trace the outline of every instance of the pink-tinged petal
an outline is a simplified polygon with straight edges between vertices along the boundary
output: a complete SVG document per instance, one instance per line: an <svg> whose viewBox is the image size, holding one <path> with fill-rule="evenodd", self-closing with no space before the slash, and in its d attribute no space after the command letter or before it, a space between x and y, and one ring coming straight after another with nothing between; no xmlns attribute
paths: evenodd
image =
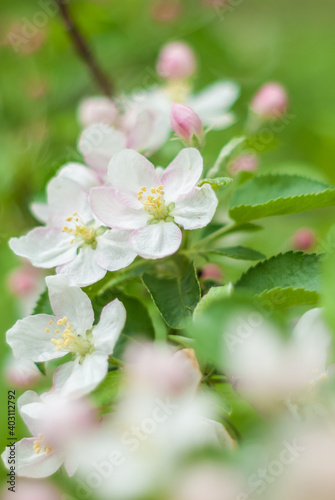
<svg viewBox="0 0 335 500"><path fill-rule="evenodd" d="M313 360L313 370L319 370L321 374L326 370L327 358L328 357L327 352L332 340L332 334L324 319L322 308L314 308L302 315L295 327L293 333L293 339L297 342L301 355L301 359L309 360L307 359Z"/></svg>
<svg viewBox="0 0 335 500"><path fill-rule="evenodd" d="M29 390L20 396L17 402L18 409L22 418L30 432L33 436L37 436L41 432L41 428L40 421L41 415L39 416L35 411L33 415L29 410L29 408L27 412L27 407L34 404L39 405L44 405L39 395L35 392Z"/></svg>
<svg viewBox="0 0 335 500"><path fill-rule="evenodd" d="M132 231L112 230L106 232L98 238L98 242L95 254L96 262L104 269L111 271L115 271L126 267L134 261L136 254L130 246L129 237Z"/></svg>
<svg viewBox="0 0 335 500"><path fill-rule="evenodd" d="M55 337L50 322L57 320L54 316L43 314L39 314L22 319L17 321L13 327L7 333L7 342L12 349L15 357L23 359L28 359L37 362L41 362L46 361L64 356L67 353L60 351L56 351L55 346L51 339ZM49 332L45 330L50 330Z"/></svg>
<svg viewBox="0 0 335 500"><path fill-rule="evenodd" d="M90 392L98 386L100 382L104 379L108 372L108 355L101 352L95 352L86 356L84 360L80 363L77 361L67 363L59 367L55 372L53 390L59 392L62 397L67 397L74 398L80 397Z"/></svg>
<svg viewBox="0 0 335 500"><path fill-rule="evenodd" d="M67 225L66 218L73 215L76 211L84 222L90 222L93 218L88 201L88 191L82 187L82 185L74 180L62 175L59 175L51 180L47 186L48 204L50 211L50 217L48 221L48 225L58 227L61 229L66 225Z"/></svg>
<svg viewBox="0 0 335 500"><path fill-rule="evenodd" d="M142 207L135 209L122 202L118 196L116 190L106 187L97 187L90 190L90 202L91 208L96 217L106 225L113 228L118 229L133 230L145 226L149 217Z"/></svg>
<svg viewBox="0 0 335 500"><path fill-rule="evenodd" d="M197 184L200 178L203 168L203 160L199 151L194 148L184 148L177 156L167 168L161 178L161 182L164 188L165 195L164 196L166 203L175 202L179 196L189 193Z"/></svg>
<svg viewBox="0 0 335 500"><path fill-rule="evenodd" d="M100 123L92 125L84 130L79 138L78 147L79 151L83 154L86 163L101 174L106 174L110 159L117 153L126 147L126 138L125 134L104 123Z"/></svg>
<svg viewBox="0 0 335 500"><path fill-rule="evenodd" d="M79 106L78 113L79 122L85 127L96 123L101 123L103 122L112 123L116 122L119 113L118 109L112 100L112 99L102 96L95 96L93 97L87 98L82 101Z"/></svg>
<svg viewBox="0 0 335 500"><path fill-rule="evenodd" d="M48 221L50 216L50 210L47 204L45 203L35 202L30 205L30 210L33 215L38 221L44 223L45 225Z"/></svg>
<svg viewBox="0 0 335 500"><path fill-rule="evenodd" d="M200 188L196 187L188 194L177 200L175 208L171 213L176 223L184 227L184 229L196 229L204 227L211 221L215 213L218 204L218 200L213 190L209 184L205 184Z"/></svg>
<svg viewBox="0 0 335 500"><path fill-rule="evenodd" d="M156 109L146 109L138 113L135 120L128 134L127 147L134 150L147 153L151 153L161 148L167 141L171 132L169 120L167 118L167 113Z"/></svg>
<svg viewBox="0 0 335 500"><path fill-rule="evenodd" d="M177 225L171 222L166 223L162 221L156 224L146 226L146 227L133 232L130 238L130 242L132 247L136 252L140 256L147 259L159 259L175 253L180 246L182 238L181 232Z"/></svg>
<svg viewBox="0 0 335 500"><path fill-rule="evenodd" d="M146 186L150 189L150 187L158 187L159 183L159 179L151 162L134 150L129 149L125 149L113 157L109 164L108 171L108 180L113 188L118 191L132 194L135 200L136 200L141 187Z"/></svg>
<svg viewBox="0 0 335 500"><path fill-rule="evenodd" d="M62 465L64 461L64 457L61 451L56 450L47 455L46 454L43 449L37 454L33 447L35 442L38 438L34 437L32 438L25 438L15 444L16 458L16 473L19 477L42 478L47 477L55 473ZM9 448L7 447L5 452L2 455L3 461L8 469Z"/></svg>
<svg viewBox="0 0 335 500"><path fill-rule="evenodd" d="M76 162L72 162L65 165L58 171L57 176L65 177L72 180L80 185L84 190L89 191L93 187L95 187L101 184L100 179L96 172L88 168L84 165Z"/></svg>
<svg viewBox="0 0 335 500"><path fill-rule="evenodd" d="M211 85L190 99L187 103L200 117L204 125L208 126L212 126L218 118L227 112L239 96L239 88L235 83L227 81L220 81Z"/></svg>
<svg viewBox="0 0 335 500"><path fill-rule="evenodd" d="M93 340L94 346L97 351L101 351L107 354L112 354L114 348L124 326L126 319L126 311L124 305L117 298L102 309L100 319L98 325L93 330Z"/></svg>
<svg viewBox="0 0 335 500"><path fill-rule="evenodd" d="M61 266L58 266L56 270L57 274L62 274L68 276L71 280L74 283L81 287L85 287L101 280L106 275L106 269L99 265L96 260L96 250L94 250L89 246L83 246L85 247L79 248L77 256L69 263Z"/></svg>
<svg viewBox="0 0 335 500"><path fill-rule="evenodd" d="M70 243L74 237L56 228L37 227L31 231L26 235L19 238L11 238L9 245L14 252L16 254L29 260L35 267L46 268L48 269L71 261L76 256L76 246Z"/></svg>
<svg viewBox="0 0 335 500"><path fill-rule="evenodd" d="M94 314L90 299L88 297L80 288L80 287L70 282L70 281L66 276L60 275L55 276L50 276L46 278L46 283L48 288L50 301L51 306L56 316L60 318L67 317L78 335L83 335L92 327L94 320Z"/></svg>

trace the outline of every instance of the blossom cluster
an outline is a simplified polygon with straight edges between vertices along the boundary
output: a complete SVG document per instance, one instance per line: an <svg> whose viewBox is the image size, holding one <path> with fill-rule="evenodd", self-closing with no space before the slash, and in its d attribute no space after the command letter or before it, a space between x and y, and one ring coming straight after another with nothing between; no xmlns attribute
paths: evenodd
<svg viewBox="0 0 335 500"><path fill-rule="evenodd" d="M322 309L316 307L310 292L306 302L313 305L285 332L282 324L250 313L244 295L233 296L233 284L225 284L222 269L209 257L214 253L250 260L260 253L240 246L216 249L211 246L215 238L244 229L260 229L251 223L229 225L219 190L233 179L221 176L220 164L225 159L231 177L248 170L247 178L258 166L258 155L239 147L245 138L235 138L224 146L212 168L203 153L208 132L226 129L239 119L231 110L240 93L237 83L222 80L197 93L192 88L198 62L190 46L175 41L162 49L156 69L162 83L138 94L87 98L79 106L80 137L77 144L84 162L64 164L46 186L46 201L32 204L31 210L41 225L9 242L12 251L25 261L11 278L9 287L22 298L42 292L34 312L17 321L5 336L14 356L7 373L12 383L22 387L36 383L43 371L52 388L40 394L29 389L18 398L18 410L31 435L16 443L16 475L33 480L47 478L62 468L73 481L76 498L119 499L160 498L183 500L242 500L260 498L299 500L311 498L329 499L334 487L334 469L329 465L313 476L319 465L315 457L324 453L330 465L334 462L333 400L328 392L333 380L329 359L333 338ZM251 128L285 114L288 107L286 91L274 81L263 86L250 103L247 122ZM35 497L58 499L58 492L47 483L22 480L22 498ZM172 131L182 144L171 163L155 166L148 158L170 144ZM303 228L293 236L292 247L307 251L315 242L314 234ZM293 303L302 290L285 285ZM245 421L256 429L244 440ZM279 459L268 461L280 443ZM8 468L9 447L1 455ZM274 480L282 474L280 485Z"/></svg>

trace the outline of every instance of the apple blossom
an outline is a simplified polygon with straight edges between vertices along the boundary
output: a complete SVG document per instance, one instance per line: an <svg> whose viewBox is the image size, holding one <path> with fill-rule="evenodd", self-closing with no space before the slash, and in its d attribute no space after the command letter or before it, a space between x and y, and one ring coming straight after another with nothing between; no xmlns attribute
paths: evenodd
<svg viewBox="0 0 335 500"><path fill-rule="evenodd" d="M107 120L101 118L100 123L94 123L83 130L78 142L78 149L82 153L86 163L99 173L101 177L105 177L110 159L117 153L123 149L130 148L146 154L150 154L159 149L168 139L170 132L169 118L165 104L158 95L149 95L145 92L138 94L134 93L128 96L121 96L117 101L120 111L112 124ZM90 107L99 108L99 116L111 114L109 109L103 110L103 102L98 98L90 98ZM86 125L87 121L82 119L82 124ZM94 116L98 117L98 110Z"/></svg>
<svg viewBox="0 0 335 500"><path fill-rule="evenodd" d="M10 384L16 387L26 387L35 383L40 379L41 373L33 361L25 359L18 359L11 356L10 357L5 366L5 374L6 378Z"/></svg>
<svg viewBox="0 0 335 500"><path fill-rule="evenodd" d="M326 370L327 350L331 342L331 334L322 317L322 309L312 309L305 313L295 326L291 340L285 344L275 329L264 321L261 326L253 327L247 323L247 316L239 319L234 319L227 328L227 332L224 358L227 372L239 392L257 406L266 408L312 389L320 381L327 378Z"/></svg>
<svg viewBox="0 0 335 500"><path fill-rule="evenodd" d="M10 239L10 247L16 254L26 258L36 267L47 268L57 267L56 272L67 275L75 282L81 286L87 286L103 278L108 270L113 271L127 267L134 259L136 254L129 246L129 231L112 231L105 227L91 212L88 201L88 193L90 188L100 184L95 173L84 166L77 164L69 164L62 168L56 177L50 181L47 188L48 204L34 204L32 208L39 219L46 223L46 227L37 227L24 236Z"/></svg>
<svg viewBox="0 0 335 500"><path fill-rule="evenodd" d="M87 127L96 123L109 123L112 125L116 122L119 113L118 109L114 103L112 99L106 97L100 96L85 99L81 102L79 107L78 114L80 123Z"/></svg>
<svg viewBox="0 0 335 500"><path fill-rule="evenodd" d="M203 168L203 160L197 149L189 148L181 151L161 176L151 163L137 152L130 150L124 150L113 157L109 165L108 176L109 185L91 189L90 196L91 207L93 212L103 223L112 228L132 231L129 241L133 251L144 258L151 259L163 258L176 252L181 244L182 234L179 225L188 230L202 228L210 222L215 212L218 202L213 190L209 184L205 184L201 187L197 187Z"/></svg>
<svg viewBox="0 0 335 500"><path fill-rule="evenodd" d="M36 478L43 478L51 475L55 472L64 464L68 474L72 477L77 466L71 457L71 451L72 443L77 439L82 439L95 424L94 411L88 402L82 399L71 400L63 398L51 391L40 396L32 391L26 391L18 400L18 408L22 418L27 426L33 437L23 439L16 443L16 472L18 476ZM8 458L10 451L7 447L2 456L4 463L8 468Z"/></svg>
<svg viewBox="0 0 335 500"><path fill-rule="evenodd" d="M203 126L201 121L198 115L188 106L181 104L177 103L173 103L171 109L170 117L171 123L172 128L178 137L182 139L186 145L198 147L202 146L203 138Z"/></svg>
<svg viewBox="0 0 335 500"><path fill-rule="evenodd" d="M15 325L7 332L7 342L11 347L15 357L36 362L42 362L63 357L71 353L74 359L60 366L57 370L54 377L54 390L67 395L81 395L91 391L103 380L108 370L108 356L112 353L125 322L126 312L122 303L116 299L103 308L99 323L94 327L94 312L88 296L77 286L71 283L66 276L59 275L46 277L46 281L49 293L50 302L54 315L44 314L33 315L17 321Z"/></svg>
<svg viewBox="0 0 335 500"><path fill-rule="evenodd" d="M250 106L252 111L259 115L265 119L278 118L283 115L287 112L288 104L288 99L286 91L279 83L274 82L270 82L263 85L258 91L254 97L252 101Z"/></svg>
<svg viewBox="0 0 335 500"><path fill-rule="evenodd" d="M137 345L129 347L126 353L126 361L128 364L127 375L127 379L129 390L137 390L148 391L152 393L156 393L161 396L166 395L175 397L180 396L184 396L187 393L195 394L202 377L193 349L182 349L174 353L172 349L163 345L157 345L145 344L140 346Z"/></svg>

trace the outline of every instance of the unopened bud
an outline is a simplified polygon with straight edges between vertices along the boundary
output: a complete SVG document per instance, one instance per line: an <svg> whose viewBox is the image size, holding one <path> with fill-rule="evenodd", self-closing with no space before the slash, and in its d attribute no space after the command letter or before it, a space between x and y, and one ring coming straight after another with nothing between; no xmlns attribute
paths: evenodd
<svg viewBox="0 0 335 500"><path fill-rule="evenodd" d="M286 91L280 84L273 82L269 82L262 86L253 98L250 106L253 111L260 116L265 119L278 118L282 116L287 112L288 104L288 97Z"/></svg>
<svg viewBox="0 0 335 500"><path fill-rule="evenodd" d="M94 124L99 123L103 123L114 124L118 116L118 110L112 100L106 97L92 97L82 101L79 107L78 113L79 121L83 127L87 127Z"/></svg>
<svg viewBox="0 0 335 500"><path fill-rule="evenodd" d="M217 264L213 263L208 263L202 268L201 277L205 280L212 280L220 282L223 278L222 272L220 268Z"/></svg>
<svg viewBox="0 0 335 500"><path fill-rule="evenodd" d="M181 79L187 78L193 75L196 69L196 61L195 56L191 48L187 45L181 42L173 42L164 46L160 53L157 65L157 73L163 78L168 80Z"/></svg>
<svg viewBox="0 0 335 500"><path fill-rule="evenodd" d="M171 108L170 117L171 124L172 128L178 137L181 138L186 145L196 147L201 145L203 141L203 125L199 117L191 107L181 104L177 103L173 103Z"/></svg>
<svg viewBox="0 0 335 500"><path fill-rule="evenodd" d="M316 237L314 232L312 229L308 228L299 228L294 234L292 238L292 246L294 250L300 250L305 251L309 250L314 246L316 241Z"/></svg>
<svg viewBox="0 0 335 500"><path fill-rule="evenodd" d="M229 166L229 172L233 175L237 175L238 172L243 171L247 171L252 172L256 170L257 170L258 166L259 163L258 158L255 154L251 153L246 153L240 155L233 160Z"/></svg>

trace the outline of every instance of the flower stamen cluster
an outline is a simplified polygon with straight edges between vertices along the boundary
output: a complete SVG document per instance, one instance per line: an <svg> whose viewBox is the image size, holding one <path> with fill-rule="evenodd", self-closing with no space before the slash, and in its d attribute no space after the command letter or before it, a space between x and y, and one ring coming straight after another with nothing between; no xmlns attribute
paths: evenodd
<svg viewBox="0 0 335 500"><path fill-rule="evenodd" d="M34 443L33 448L36 454L40 454L42 450L44 452L46 456L50 455L54 450L53 448L47 445L45 441L45 437L41 434L39 434L38 437L39 439L34 441Z"/></svg>

